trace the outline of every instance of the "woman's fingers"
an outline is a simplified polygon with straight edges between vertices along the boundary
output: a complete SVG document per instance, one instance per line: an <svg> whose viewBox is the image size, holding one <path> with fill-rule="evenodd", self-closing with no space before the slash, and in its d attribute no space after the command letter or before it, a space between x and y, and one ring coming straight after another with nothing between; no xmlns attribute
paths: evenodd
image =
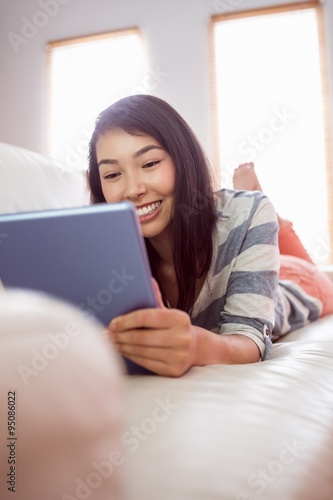
<svg viewBox="0 0 333 500"><path fill-rule="evenodd" d="M162 295L158 284L155 278L151 277L154 289L155 295L157 301L158 307L162 308L166 307L165 306L163 302Z"/></svg>
<svg viewBox="0 0 333 500"><path fill-rule="evenodd" d="M135 346L146 347L158 347L165 348L169 347L173 345L169 329L165 330L147 329L135 329L116 333L112 333L112 337L115 343L121 346L131 345Z"/></svg>
<svg viewBox="0 0 333 500"><path fill-rule="evenodd" d="M149 346L125 344L116 344L116 348L118 352L129 359L150 370L161 375L178 376L186 372L191 365L189 361L189 346L180 347L170 346L164 347L160 346Z"/></svg>
<svg viewBox="0 0 333 500"><path fill-rule="evenodd" d="M141 309L116 318L110 323L109 327L110 331L116 333L128 330L136 330L140 328L155 329L160 329L164 330L176 326L179 328L188 327L191 325L189 317L185 312L175 309L170 309L164 308L162 309Z"/></svg>
<svg viewBox="0 0 333 500"><path fill-rule="evenodd" d="M138 310L116 318L109 325L109 335L114 344L115 348L120 354L161 375L178 376L186 372L191 365L193 349L195 345L195 338L189 316L184 312L176 309L160 308Z"/></svg>

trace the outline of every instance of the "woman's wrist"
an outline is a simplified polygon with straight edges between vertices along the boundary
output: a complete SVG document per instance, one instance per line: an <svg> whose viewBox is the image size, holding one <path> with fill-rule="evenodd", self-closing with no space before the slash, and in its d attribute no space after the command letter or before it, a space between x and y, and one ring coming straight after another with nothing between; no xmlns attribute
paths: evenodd
<svg viewBox="0 0 333 500"><path fill-rule="evenodd" d="M214 364L241 364L258 362L260 358L260 352L258 347L253 340L241 334L217 334L199 327L193 327L196 336L194 361L193 365L198 366L204 366Z"/></svg>

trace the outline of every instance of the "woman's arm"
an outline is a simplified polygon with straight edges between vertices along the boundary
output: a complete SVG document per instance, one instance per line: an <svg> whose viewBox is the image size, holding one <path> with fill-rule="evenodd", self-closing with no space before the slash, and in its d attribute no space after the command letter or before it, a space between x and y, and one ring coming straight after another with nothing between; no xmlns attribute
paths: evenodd
<svg viewBox="0 0 333 500"><path fill-rule="evenodd" d="M276 245L277 224L275 211L268 199L260 195L254 195L255 210L246 209L238 202L230 209L236 215L232 221L232 229L237 228L236 223L240 224L243 231L240 238L235 239L240 242L234 258L230 262L230 274L225 273L223 265L226 259L222 259L221 271L217 282L213 284L217 291L216 300L221 300L222 307L214 326L219 331L214 333L203 327L192 325L190 317L187 313L176 309L166 309L163 305L158 288L155 282L156 294L161 308L139 310L115 319L110 325L110 334L119 352L133 361L158 374L169 376L180 376L192 366L201 366L211 364L233 364L257 362L265 354L266 337L275 316L274 299L277 284L278 252ZM251 218L248 225L241 224L237 217L246 218L251 211Z"/></svg>
<svg viewBox="0 0 333 500"><path fill-rule="evenodd" d="M277 244L277 232L278 228L275 210L268 198L258 192L239 192L235 195L227 194L229 204L227 212L229 219L223 224L219 224L220 256L217 252L213 275L210 279L210 292L208 306L204 302L204 307L200 310L193 322L198 325L206 328L205 320L212 323L208 330L218 331L222 335L243 335L254 341L260 350L262 360L269 354L271 347L270 335L275 321L275 305L278 282L279 256ZM217 307L220 299L220 309ZM210 321L213 317L214 323Z"/></svg>
<svg viewBox="0 0 333 500"><path fill-rule="evenodd" d="M118 352L144 367L158 374L166 376L181 376L192 366L202 366L212 364L229 364L259 362L260 352L254 341L242 335L220 335L192 325L188 314L180 310L163 308L164 309L149 309L139 310L117 318L110 325L109 329L111 337Z"/></svg>

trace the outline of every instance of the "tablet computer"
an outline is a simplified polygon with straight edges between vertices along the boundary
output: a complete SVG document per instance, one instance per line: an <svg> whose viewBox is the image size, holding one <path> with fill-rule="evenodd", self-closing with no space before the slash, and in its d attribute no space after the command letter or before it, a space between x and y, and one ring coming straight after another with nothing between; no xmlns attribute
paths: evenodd
<svg viewBox="0 0 333 500"><path fill-rule="evenodd" d="M72 303L86 313L95 317L106 327L114 317L139 309L157 306L155 295L151 280L151 272L139 221L133 204L127 201L113 204L100 204L77 208L61 209L4 215L0 215L0 279L5 287L12 287L42 291ZM149 373L138 365L124 358L128 373Z"/></svg>

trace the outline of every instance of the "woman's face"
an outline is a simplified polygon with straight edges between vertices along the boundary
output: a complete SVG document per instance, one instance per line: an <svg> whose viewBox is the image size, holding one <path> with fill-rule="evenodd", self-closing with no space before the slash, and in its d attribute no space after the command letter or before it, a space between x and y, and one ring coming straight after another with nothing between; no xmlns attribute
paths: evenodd
<svg viewBox="0 0 333 500"><path fill-rule="evenodd" d="M110 203L127 200L132 202L136 206L144 237L155 238L161 236L166 230L170 224L174 199L175 177L175 166L170 156L153 137L142 135L131 135L122 129L118 128L104 134L96 143L96 151L102 190L106 201Z"/></svg>

